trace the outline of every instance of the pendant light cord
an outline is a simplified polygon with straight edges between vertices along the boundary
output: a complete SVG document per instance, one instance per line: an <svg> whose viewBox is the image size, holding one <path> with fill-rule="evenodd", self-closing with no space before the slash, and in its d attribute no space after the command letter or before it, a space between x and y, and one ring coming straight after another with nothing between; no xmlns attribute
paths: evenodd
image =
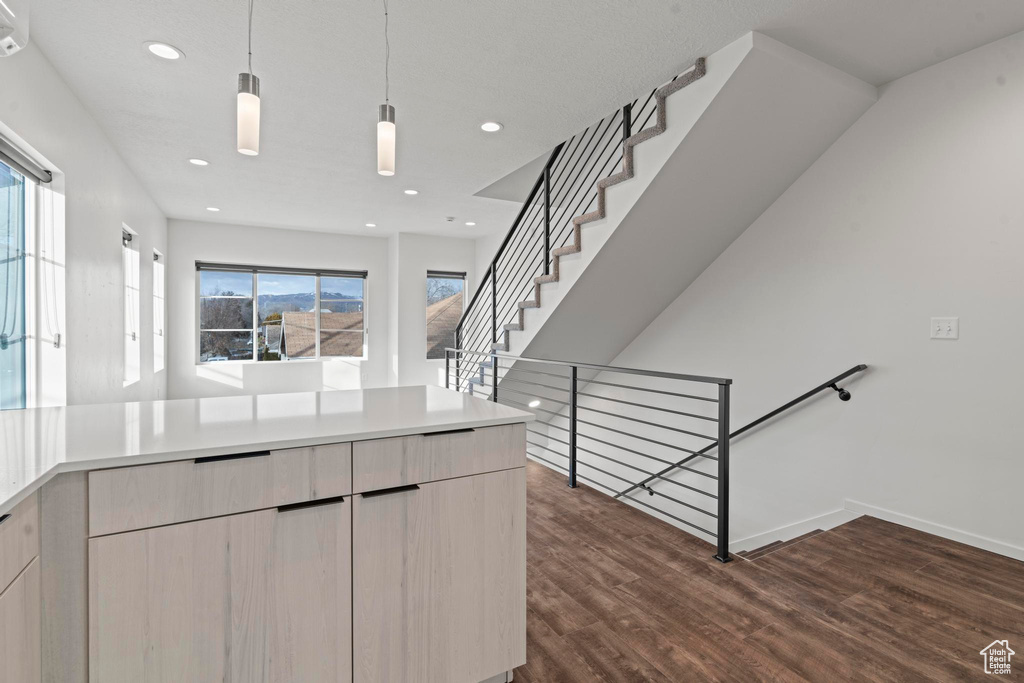
<svg viewBox="0 0 1024 683"><path fill-rule="evenodd" d="M384 30L386 50L385 69L385 100L386 104L389 103L389 73L390 51L390 46L388 32L388 0L383 0L384 13L385 19L385 26Z"/></svg>
<svg viewBox="0 0 1024 683"><path fill-rule="evenodd" d="M249 74L252 75L252 29L253 7L253 0L249 0L248 27L248 64Z"/></svg>

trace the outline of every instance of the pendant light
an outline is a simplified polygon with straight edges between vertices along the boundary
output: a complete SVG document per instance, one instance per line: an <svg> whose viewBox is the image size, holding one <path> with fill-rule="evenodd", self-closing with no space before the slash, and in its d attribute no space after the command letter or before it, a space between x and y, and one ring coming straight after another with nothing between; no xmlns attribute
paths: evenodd
<svg viewBox="0 0 1024 683"><path fill-rule="evenodd" d="M249 0L248 29L248 72L239 73L237 101L237 149L240 153L251 156L259 155L260 121L260 86L259 79L252 72L252 28L253 0Z"/></svg>
<svg viewBox="0 0 1024 683"><path fill-rule="evenodd" d="M377 165L378 174L385 176L393 176L395 172L396 140L395 109L389 103L389 72L390 50L388 35L388 11L387 0L383 0L385 21L385 44L386 48L385 71L385 103L380 105L378 109L377 140L377 150L378 154Z"/></svg>

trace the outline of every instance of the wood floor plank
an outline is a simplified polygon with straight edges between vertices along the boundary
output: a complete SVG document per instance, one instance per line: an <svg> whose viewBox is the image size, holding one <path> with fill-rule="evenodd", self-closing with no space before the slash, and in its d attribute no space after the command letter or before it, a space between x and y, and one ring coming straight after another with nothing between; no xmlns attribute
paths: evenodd
<svg viewBox="0 0 1024 683"><path fill-rule="evenodd" d="M564 640L571 644L576 652L589 666L593 670L599 673L603 679L612 683L641 683L648 681L659 683L669 683L669 679L640 655L619 639L608 626L602 623L596 623L564 636Z"/></svg>
<svg viewBox="0 0 1024 683"><path fill-rule="evenodd" d="M534 570L528 574L527 591L527 601L534 613L545 622L557 634L561 636L595 623L599 620L579 603L553 583L542 571Z"/></svg>
<svg viewBox="0 0 1024 683"><path fill-rule="evenodd" d="M867 517L760 552L754 561L740 559L724 565L711 559L715 549L706 542L588 487L568 489L564 476L532 462L528 466L528 664L515 671L518 682L685 681L888 681L969 680L983 676L978 650L997 638L1024 643L1024 563L883 521Z"/></svg>
<svg viewBox="0 0 1024 683"><path fill-rule="evenodd" d="M549 682L580 683L591 683L604 680L601 676L592 670L583 659L528 606L527 615L527 664L532 680Z"/></svg>

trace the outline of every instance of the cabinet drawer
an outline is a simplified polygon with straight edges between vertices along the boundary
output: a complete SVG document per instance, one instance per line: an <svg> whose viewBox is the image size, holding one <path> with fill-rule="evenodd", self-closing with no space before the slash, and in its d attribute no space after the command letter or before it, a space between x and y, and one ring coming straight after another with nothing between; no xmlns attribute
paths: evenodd
<svg viewBox="0 0 1024 683"><path fill-rule="evenodd" d="M477 429L356 442L353 446L353 491L359 492L446 479L522 467L526 464L525 424L514 424Z"/></svg>
<svg viewBox="0 0 1024 683"><path fill-rule="evenodd" d="M351 494L351 444L346 443L233 456L225 456L89 472L89 533L91 537L272 507Z"/></svg>
<svg viewBox="0 0 1024 683"><path fill-rule="evenodd" d="M0 592L3 592L22 571L39 553L39 526L38 493L33 493L30 497L19 504L8 514L0 515Z"/></svg>

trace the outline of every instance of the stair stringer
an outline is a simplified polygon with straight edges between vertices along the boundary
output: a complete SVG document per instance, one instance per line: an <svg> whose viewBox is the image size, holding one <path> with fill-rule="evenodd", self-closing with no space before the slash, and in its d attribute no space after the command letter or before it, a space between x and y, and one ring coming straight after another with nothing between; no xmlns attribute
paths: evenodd
<svg viewBox="0 0 1024 683"><path fill-rule="evenodd" d="M560 257L558 281L538 285L537 305L521 311L522 331L505 332L506 351L513 355L573 359L607 364L632 340L784 192L877 98L877 88L761 34L751 32L707 58L707 74L667 99L665 132L634 147L633 178L605 189L605 217L581 225L581 251ZM616 276L636 297L609 308L601 307Z"/></svg>
<svg viewBox="0 0 1024 683"><path fill-rule="evenodd" d="M527 304L520 309L519 321L506 328L498 350L518 355L526 349L535 331L539 329L604 245L606 241L655 177L740 65L753 46L749 34L705 59L703 76L669 96L659 111L664 111L664 130L655 136L648 132L654 125L633 135L631 175L605 185L599 192L603 197L604 218L587 215L588 220L582 224L578 223L582 216L574 219L574 238L566 248L552 251L557 258L552 271L558 278L545 278L534 284L534 307ZM605 180L622 176L621 172Z"/></svg>

